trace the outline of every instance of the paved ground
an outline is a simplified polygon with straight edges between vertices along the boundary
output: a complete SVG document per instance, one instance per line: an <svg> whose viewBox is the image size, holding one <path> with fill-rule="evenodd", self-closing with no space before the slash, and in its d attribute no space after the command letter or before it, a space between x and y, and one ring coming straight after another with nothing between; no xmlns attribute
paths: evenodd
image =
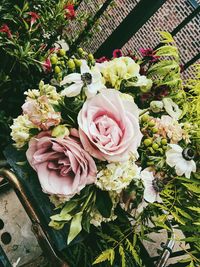
<svg viewBox="0 0 200 267"><path fill-rule="evenodd" d="M20 203L15 194L12 190L7 191L7 192L0 195L0 225L1 223L0 232L0 243L11 262L13 264L17 262L19 258L20 260L18 266L22 265L30 261L35 258L37 258L41 255L41 251L37 242L31 230L31 222Z"/></svg>

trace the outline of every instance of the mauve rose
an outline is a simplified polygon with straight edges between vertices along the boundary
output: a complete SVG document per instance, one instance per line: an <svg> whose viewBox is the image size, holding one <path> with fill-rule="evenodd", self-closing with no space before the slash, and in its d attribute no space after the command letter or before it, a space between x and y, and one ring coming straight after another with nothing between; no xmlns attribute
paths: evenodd
<svg viewBox="0 0 200 267"><path fill-rule="evenodd" d="M81 141L85 150L89 152L92 156L101 160L116 161L123 161L128 159L131 152L137 155L137 149L140 144L142 137L140 130L138 116L139 118L139 110L134 102L132 97L121 93L113 89L107 89L85 102L78 116L79 132Z"/></svg>
<svg viewBox="0 0 200 267"><path fill-rule="evenodd" d="M54 194L70 198L81 191L87 184L93 184L96 180L96 173L97 171L95 163L91 156L82 148L80 141L78 137L78 131L74 129L73 134L64 138L52 138L49 131L47 132L42 132L37 136L31 139L29 143L29 147L26 153L28 161L32 167L37 173L39 178L40 183L44 192L50 194Z"/></svg>

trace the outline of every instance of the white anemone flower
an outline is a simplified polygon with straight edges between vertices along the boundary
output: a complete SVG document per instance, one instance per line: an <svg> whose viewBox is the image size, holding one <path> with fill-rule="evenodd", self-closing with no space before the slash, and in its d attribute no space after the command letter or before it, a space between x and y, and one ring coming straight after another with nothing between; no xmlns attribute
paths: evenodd
<svg viewBox="0 0 200 267"><path fill-rule="evenodd" d="M146 201L151 203L156 202L162 202L161 197L160 199L159 192L160 192L162 188L159 187L159 183L157 179L154 176L152 171L150 171L150 168L145 168L140 174L140 176L143 182L144 186L144 198Z"/></svg>
<svg viewBox="0 0 200 267"><path fill-rule="evenodd" d="M182 112L178 105L170 98L163 98L162 103L163 101L164 107L166 111L170 116L176 120L178 120L180 117L182 113Z"/></svg>
<svg viewBox="0 0 200 267"><path fill-rule="evenodd" d="M65 86L64 90L61 92L61 96L74 97L80 94L80 93L82 89L84 85L85 87L85 93L88 99L96 95L98 91L100 91L105 88L104 84L102 82L102 77L100 72L98 68L96 67L92 67L94 68L90 69L85 60L81 60L81 65L80 69L81 73L72 73L64 77L63 81L59 82L61 86Z"/></svg>
<svg viewBox="0 0 200 267"><path fill-rule="evenodd" d="M186 178L190 178L191 172L196 172L196 165L193 159L194 153L192 149L189 149L187 148L183 150L179 145L173 144L169 144L170 148L166 153L166 163L171 167L175 167L176 174L179 176L181 176L184 174Z"/></svg>

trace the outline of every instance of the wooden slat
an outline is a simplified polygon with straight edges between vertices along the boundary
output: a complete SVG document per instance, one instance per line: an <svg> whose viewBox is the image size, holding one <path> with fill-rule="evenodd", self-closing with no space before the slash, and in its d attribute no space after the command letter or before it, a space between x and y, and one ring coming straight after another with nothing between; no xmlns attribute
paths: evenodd
<svg viewBox="0 0 200 267"><path fill-rule="evenodd" d="M189 15L171 32L172 37L173 36L174 36L183 28L196 16L200 13L200 6L197 8ZM163 45L164 44L161 43L157 44L154 48L155 51L157 49Z"/></svg>
<svg viewBox="0 0 200 267"><path fill-rule="evenodd" d="M78 37L70 46L70 52L73 53L76 48L84 41L88 34L88 33L92 28L97 21L105 11L109 5L114 1L112 0L106 0L102 6L97 12L94 16L93 18L89 18L88 22L87 20L87 25L83 31L82 31Z"/></svg>
<svg viewBox="0 0 200 267"><path fill-rule="evenodd" d="M167 0L156 0L152 1L146 0L141 0L137 5L122 22L100 47L95 53L95 57L98 58L102 56L106 56L110 57L112 55L112 51L116 48L121 48L149 19L166 1Z"/></svg>
<svg viewBox="0 0 200 267"><path fill-rule="evenodd" d="M200 59L200 52L190 60L184 65L184 71L198 60Z"/></svg>
<svg viewBox="0 0 200 267"><path fill-rule="evenodd" d="M200 14L200 6L198 6L195 10L182 21L175 29L171 32L172 36L176 35L179 31L189 23L199 12Z"/></svg>

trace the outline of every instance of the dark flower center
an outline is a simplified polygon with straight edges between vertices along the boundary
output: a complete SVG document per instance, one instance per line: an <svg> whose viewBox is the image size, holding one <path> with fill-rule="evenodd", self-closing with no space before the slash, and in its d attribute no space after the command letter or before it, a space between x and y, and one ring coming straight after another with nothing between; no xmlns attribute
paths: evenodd
<svg viewBox="0 0 200 267"><path fill-rule="evenodd" d="M156 192L161 192L163 190L164 186L163 182L157 179L154 179L152 182L153 187Z"/></svg>
<svg viewBox="0 0 200 267"><path fill-rule="evenodd" d="M193 149L191 148L185 148L182 153L182 155L184 159L189 161L190 160L194 159L195 155L195 153Z"/></svg>
<svg viewBox="0 0 200 267"><path fill-rule="evenodd" d="M92 82L92 75L89 73L83 73L81 76L81 80L83 81L85 85L90 85Z"/></svg>

